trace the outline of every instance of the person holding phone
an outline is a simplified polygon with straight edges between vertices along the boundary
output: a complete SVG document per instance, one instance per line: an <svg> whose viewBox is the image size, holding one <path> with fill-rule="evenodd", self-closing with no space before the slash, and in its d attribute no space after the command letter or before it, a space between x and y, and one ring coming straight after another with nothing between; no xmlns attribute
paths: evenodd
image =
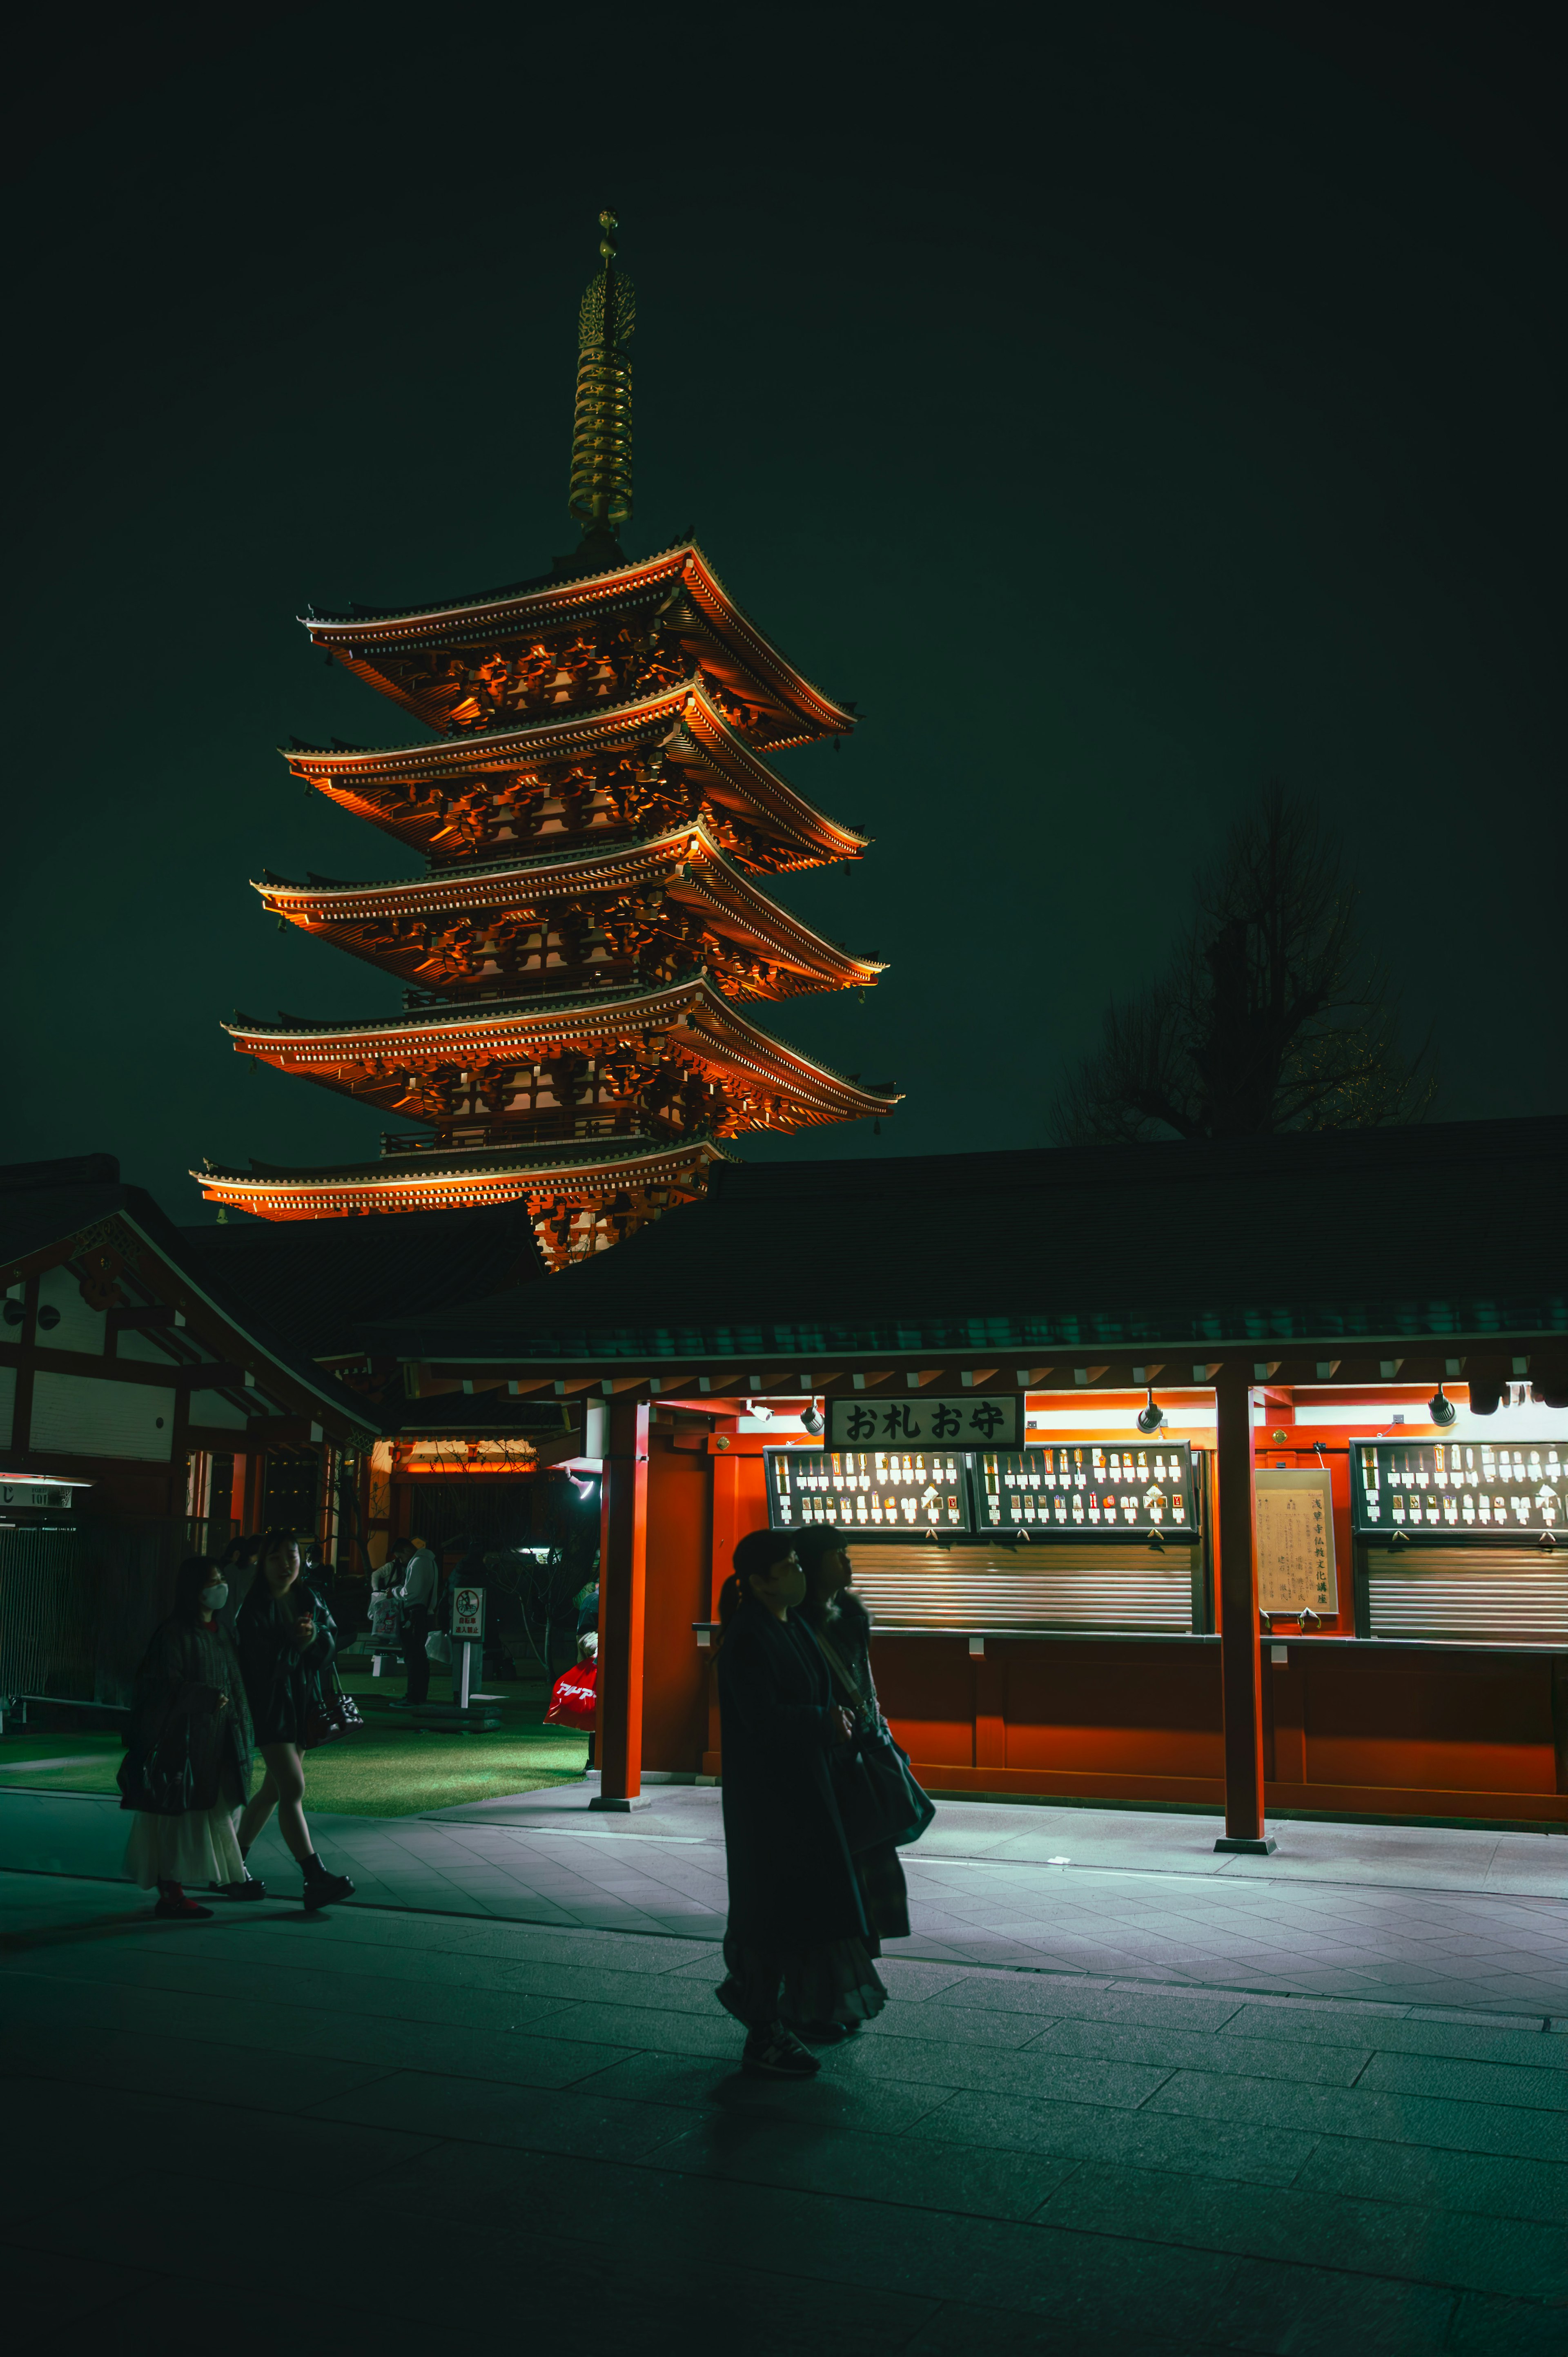
<svg viewBox="0 0 1568 2357"><path fill-rule="evenodd" d="M305 1908L310 1912L350 1895L355 1888L349 1877L328 1873L314 1850L303 1807L305 1784L303 1760L313 1710L320 1706L322 1677L336 1652L330 1619L314 1593L301 1579L298 1535L290 1529L269 1530L263 1540L257 1574L239 1614L239 1650L242 1678L266 1776L240 1819L239 1840L242 1856L247 1853L275 1805L283 1840L303 1869Z"/></svg>

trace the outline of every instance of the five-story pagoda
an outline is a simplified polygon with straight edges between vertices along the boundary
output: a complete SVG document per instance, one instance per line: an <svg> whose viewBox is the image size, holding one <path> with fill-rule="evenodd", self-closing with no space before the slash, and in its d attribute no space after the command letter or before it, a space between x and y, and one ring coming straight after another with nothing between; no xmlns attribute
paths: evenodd
<svg viewBox="0 0 1568 2357"><path fill-rule="evenodd" d="M422 608L306 617L312 643L428 727L430 738L385 749L295 745L285 755L295 776L425 856L428 873L412 880L351 884L264 876L256 887L267 909L403 979L401 1016L341 1021L232 1019L234 1049L426 1127L429 1136L383 1135L380 1159L318 1170L204 1166L206 1198L277 1221L527 1200L553 1265L592 1254L701 1190L725 1138L879 1114L898 1102L787 1047L752 1018L757 1002L872 984L883 968L830 944L786 912L763 887L772 875L860 856L867 838L816 812L768 764L767 752L849 732L854 716L794 672L733 603L693 540L628 563L616 535L632 513L629 342L634 301L604 214L599 272L582 302L570 500L583 540L546 577Z"/></svg>

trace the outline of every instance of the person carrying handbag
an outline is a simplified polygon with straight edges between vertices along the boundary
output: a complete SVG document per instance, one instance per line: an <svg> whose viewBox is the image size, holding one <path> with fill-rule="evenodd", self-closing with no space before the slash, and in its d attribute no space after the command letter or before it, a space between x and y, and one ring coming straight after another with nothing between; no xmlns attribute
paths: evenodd
<svg viewBox="0 0 1568 2357"><path fill-rule="evenodd" d="M242 1854L248 1851L275 1804L283 1840L303 1869L305 1908L310 1912L351 1895L355 1885L349 1877L329 1875L313 1847L303 1808L305 1783L302 1754L337 1731L343 1706L331 1668L336 1648L330 1617L321 1600L300 1581L300 1551L295 1532L280 1527L265 1534L258 1572L239 1615L239 1658L257 1741L266 1770L265 1780L242 1813L238 1833Z"/></svg>
<svg viewBox="0 0 1568 2357"><path fill-rule="evenodd" d="M124 1872L143 1888L159 1890L155 1915L168 1921L208 1919L213 1911L187 1896L187 1884L207 1884L231 1899L264 1899L265 1886L247 1876L232 1820L249 1792L253 1734L235 1644L222 1613L229 1589L219 1567L208 1557L190 1557L178 1569L173 1614L156 1631L135 1678L127 1752L118 1772L122 1808L136 1813L124 1857Z"/></svg>
<svg viewBox="0 0 1568 2357"><path fill-rule="evenodd" d="M835 1755L832 1765L835 1792L871 1933L870 1954L879 1955L882 1939L909 1937L908 1890L897 1847L918 1838L935 1816L934 1806L910 1773L907 1757L892 1737L877 1698L870 1662L871 1618L852 1589L846 1534L829 1525L812 1525L791 1534L808 1586L800 1611L832 1674L836 1695L852 1710L857 1730L854 1749Z"/></svg>

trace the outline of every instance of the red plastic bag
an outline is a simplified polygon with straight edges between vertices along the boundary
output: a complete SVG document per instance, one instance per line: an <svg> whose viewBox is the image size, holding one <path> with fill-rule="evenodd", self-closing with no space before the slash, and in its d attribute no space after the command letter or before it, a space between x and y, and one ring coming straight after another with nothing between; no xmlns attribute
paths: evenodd
<svg viewBox="0 0 1568 2357"><path fill-rule="evenodd" d="M591 1732L596 1727L597 1662L587 1661L572 1665L555 1682L544 1719L545 1724L565 1726Z"/></svg>

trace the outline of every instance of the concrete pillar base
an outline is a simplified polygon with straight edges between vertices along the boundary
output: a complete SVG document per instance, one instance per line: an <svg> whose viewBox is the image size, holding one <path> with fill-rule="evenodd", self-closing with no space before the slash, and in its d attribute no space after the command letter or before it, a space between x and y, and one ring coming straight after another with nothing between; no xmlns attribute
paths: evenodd
<svg viewBox="0 0 1568 2357"><path fill-rule="evenodd" d="M595 1795L589 1799L588 1806L590 1810L616 1813L627 1813L650 1807L652 1803L650 1797L639 1795L623 1798Z"/></svg>
<svg viewBox="0 0 1568 2357"><path fill-rule="evenodd" d="M1221 1836L1215 1841L1214 1851L1262 1856L1272 1854L1277 1847L1277 1840L1271 1835L1256 1838Z"/></svg>

